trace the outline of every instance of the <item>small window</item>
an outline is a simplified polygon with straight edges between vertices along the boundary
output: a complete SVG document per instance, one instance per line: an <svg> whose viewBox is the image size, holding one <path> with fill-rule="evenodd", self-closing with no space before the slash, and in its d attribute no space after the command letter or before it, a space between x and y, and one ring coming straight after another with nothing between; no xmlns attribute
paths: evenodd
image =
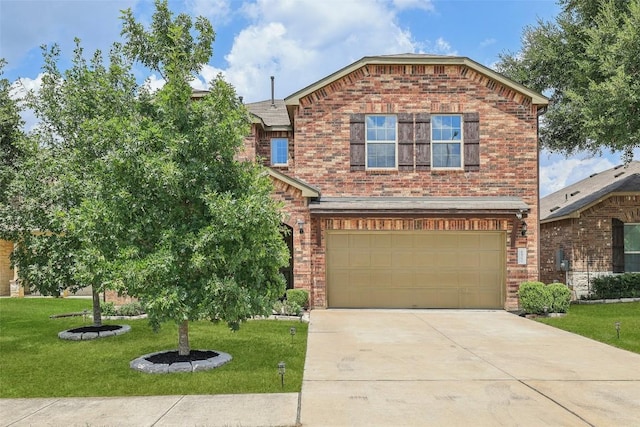
<svg viewBox="0 0 640 427"><path fill-rule="evenodd" d="M288 138L271 138L271 165L278 166L286 166L288 163Z"/></svg>
<svg viewBox="0 0 640 427"><path fill-rule="evenodd" d="M371 115L366 117L365 126L366 124L366 165L367 169L397 169L397 164L396 160L397 156L397 120L396 116L390 115Z"/></svg>
<svg viewBox="0 0 640 427"><path fill-rule="evenodd" d="M462 162L462 120L460 115L434 115L431 120L432 144L432 168L446 168L459 169L463 167Z"/></svg>
<svg viewBox="0 0 640 427"><path fill-rule="evenodd" d="M640 223L633 224L624 224L624 267L625 272L640 272Z"/></svg>

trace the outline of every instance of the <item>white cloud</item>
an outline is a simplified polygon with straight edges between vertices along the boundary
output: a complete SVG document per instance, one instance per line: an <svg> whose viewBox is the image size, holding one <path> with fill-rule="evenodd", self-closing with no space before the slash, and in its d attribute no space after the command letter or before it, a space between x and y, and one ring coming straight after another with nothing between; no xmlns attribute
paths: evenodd
<svg viewBox="0 0 640 427"><path fill-rule="evenodd" d="M144 86L146 86L151 92L155 92L156 90L160 89L165 85L166 81L166 80L161 77L159 77L155 74L151 74L144 82Z"/></svg>
<svg viewBox="0 0 640 427"><path fill-rule="evenodd" d="M586 157L579 155L566 158L543 151L541 154L540 177L540 198L545 196L583 179L594 173L603 171L611 168L620 163L619 156L613 155L605 157Z"/></svg>
<svg viewBox="0 0 640 427"><path fill-rule="evenodd" d="M496 44L497 40L494 38L487 38L481 42L479 46L482 48L490 46Z"/></svg>
<svg viewBox="0 0 640 427"><path fill-rule="evenodd" d="M209 19L214 25L226 23L231 19L232 13L232 4L231 0L187 0L186 3L187 8L191 11L193 16L203 16Z"/></svg>
<svg viewBox="0 0 640 427"><path fill-rule="evenodd" d="M399 27L397 16L398 11L390 1L353 0L346 1L288 0L258 0L244 5L243 12L252 23L237 34L230 52L224 57L229 65L225 69L226 78L248 102L266 99L270 96L270 75L276 76L276 97L283 98L364 56L413 52L420 46L413 40L411 32ZM401 1L396 7L424 7L432 3L425 1ZM450 50L450 46L438 45L442 49Z"/></svg>
<svg viewBox="0 0 640 427"><path fill-rule="evenodd" d="M435 10L434 3L430 0L393 0L393 3L396 8L400 10L413 9L420 9L431 12Z"/></svg>
<svg viewBox="0 0 640 427"><path fill-rule="evenodd" d="M431 53L437 54L448 55L457 55L457 51L452 48L449 42L440 37L432 45L431 49Z"/></svg>

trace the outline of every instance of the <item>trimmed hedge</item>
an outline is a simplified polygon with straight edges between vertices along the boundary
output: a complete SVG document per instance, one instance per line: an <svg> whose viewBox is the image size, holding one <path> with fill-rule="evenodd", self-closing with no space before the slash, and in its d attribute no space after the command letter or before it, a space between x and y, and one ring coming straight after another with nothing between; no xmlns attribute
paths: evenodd
<svg viewBox="0 0 640 427"><path fill-rule="evenodd" d="M309 300L309 295L307 291L303 289L288 289L286 292L286 300L290 302L296 303L298 305L303 308L307 308Z"/></svg>
<svg viewBox="0 0 640 427"><path fill-rule="evenodd" d="M596 299L604 299L631 298L640 297L640 273L626 273L622 274L600 276L592 279L592 294L589 298Z"/></svg>
<svg viewBox="0 0 640 427"><path fill-rule="evenodd" d="M542 314L554 312L557 313L566 313L570 305L571 292L566 285L559 283L555 283L547 285L541 282L524 282L520 284L518 294L522 308L526 313L535 314Z"/></svg>

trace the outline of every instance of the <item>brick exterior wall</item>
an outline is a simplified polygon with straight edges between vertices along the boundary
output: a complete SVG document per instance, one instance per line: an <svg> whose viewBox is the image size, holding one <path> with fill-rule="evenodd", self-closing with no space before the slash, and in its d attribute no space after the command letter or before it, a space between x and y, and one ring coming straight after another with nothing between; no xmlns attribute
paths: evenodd
<svg viewBox="0 0 640 427"><path fill-rule="evenodd" d="M514 309L518 307L516 294L519 282L538 279L538 233L537 229L538 183L537 111L527 98L464 66L364 66L300 100L300 104L293 117L295 133L295 155L287 173L320 189L323 197L386 196L400 197L423 196L519 196L532 208L526 220L528 229L527 236L507 245L506 308ZM480 169L474 172L433 170L371 171L350 171L350 115L359 114L377 113L478 113L480 120ZM320 239L314 235L311 239L322 243L314 245L312 260L312 302L315 307L326 307L323 233L329 227L341 226L357 229L357 224L379 221L364 218L341 221L337 219L312 219L312 234L321 233ZM448 224L453 229L474 229L469 225L478 221L473 218L423 220L416 218L408 223L390 218L383 220L385 229L437 229L437 224ZM527 266L517 265L517 247L528 248ZM510 239L510 221L488 220L502 224L498 229L506 231Z"/></svg>
<svg viewBox="0 0 640 427"><path fill-rule="evenodd" d="M0 296L10 296L10 284L14 277L14 272L11 267L10 256L13 249L13 243L5 240L0 240Z"/></svg>
<svg viewBox="0 0 640 427"><path fill-rule="evenodd" d="M519 197L532 208L526 219L528 231L526 236L511 232L514 224L519 227L519 221L504 216L493 218L453 217L431 218L344 218L310 217L307 205L299 190L274 180L276 198L284 202L287 224L294 229L294 287L309 289L311 305L316 308L327 307L324 231L345 229L378 230L500 230L506 233L505 309L518 309L517 289L521 281L538 280L538 168L537 109L527 97L465 66L401 65L365 65L301 99L292 115L293 133L266 132L258 125L254 125L248 151L254 151L267 167L270 163L270 138L287 136L289 140L289 165L279 170L320 190L323 197L378 196L396 197L499 196ZM477 113L479 117L480 141L480 166L478 171L418 170L417 166L390 171L351 171L350 132L350 119L353 114L380 114L454 113ZM518 265L517 248L527 248L527 265ZM305 234L298 235L296 223L299 218L305 222Z"/></svg>
<svg viewBox="0 0 640 427"><path fill-rule="evenodd" d="M612 274L613 268L612 233L612 218L617 219L625 223L640 223L640 194L637 195L613 195L583 211L579 218L572 218L541 224L540 231L541 242L540 247L540 280L547 284L556 281L569 284L574 290L576 299L590 291L590 279L603 274ZM560 271L556 263L556 254L559 249L564 252L564 258L570 262L570 269L567 273Z"/></svg>
<svg viewBox="0 0 640 427"><path fill-rule="evenodd" d="M311 301L312 285L312 273L311 269L312 245L312 238L310 225L311 221L308 208L308 202L302 195L301 190L293 187L288 184L278 180L272 179L274 187L274 198L284 203L283 214L284 212L284 221L291 229L293 233L293 265L294 287L304 289L310 292L310 299ZM303 221L303 233L300 233L298 223L299 220Z"/></svg>

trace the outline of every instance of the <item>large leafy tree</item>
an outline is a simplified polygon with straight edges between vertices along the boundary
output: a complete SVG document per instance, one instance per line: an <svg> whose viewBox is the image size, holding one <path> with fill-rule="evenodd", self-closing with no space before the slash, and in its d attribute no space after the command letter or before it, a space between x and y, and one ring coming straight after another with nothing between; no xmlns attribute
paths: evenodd
<svg viewBox="0 0 640 427"><path fill-rule="evenodd" d="M17 169L17 164L22 156L21 141L23 137L22 128L23 122L20 116L20 106L18 102L10 96L11 86L8 80L2 77L4 67L6 63L4 59L0 58L0 206L8 203L6 191Z"/></svg>
<svg viewBox="0 0 640 427"><path fill-rule="evenodd" d="M22 161L8 190L13 205L3 207L0 228L2 235L18 243L12 257L23 283L45 295L59 295L64 288L74 292L84 286L92 286L94 325L101 326L101 315L98 295L107 281L104 272L99 269L99 261L90 250L93 240L101 236L97 234L83 234L86 230L77 227L76 208L91 195L98 186L96 173L105 154L121 137L136 106L136 84L129 64L118 45L114 45L107 67L99 51L87 62L80 44L77 40L71 67L62 73L58 66L60 53L57 46L43 47L43 83L39 91L30 93L26 98L27 105L32 109L40 121L37 127L22 144Z"/></svg>
<svg viewBox="0 0 640 427"><path fill-rule="evenodd" d="M604 149L623 152L626 161L632 160L634 148L640 147L640 0L559 0L562 10L553 22L539 21L537 25L524 29L521 52L503 54L497 66L499 71L516 80L551 97L551 102L540 131L541 144L551 150L569 153L582 150L598 152Z"/></svg>
<svg viewBox="0 0 640 427"><path fill-rule="evenodd" d="M188 332L189 321L205 319L226 321L233 330L250 316L268 313L274 300L284 292L284 279L278 270L288 261L287 248L281 236L279 207L271 196L272 185L263 169L256 164L236 161L236 155L249 129L249 116L232 87L219 78L211 82L208 95L193 101L189 82L210 56L214 33L208 21L199 17L194 23L187 15L173 16L165 1L158 1L149 31L137 23L130 10L123 13L124 47L128 57L161 74L167 83L156 93L139 90L137 112L128 119L126 132L116 131L120 139L105 152L92 171L96 185L77 206L71 216L80 236L94 236L82 242L88 253L100 261L99 271L108 272L110 285L144 301L150 319L155 326L168 320L178 324L178 351L185 356L190 352Z"/></svg>

